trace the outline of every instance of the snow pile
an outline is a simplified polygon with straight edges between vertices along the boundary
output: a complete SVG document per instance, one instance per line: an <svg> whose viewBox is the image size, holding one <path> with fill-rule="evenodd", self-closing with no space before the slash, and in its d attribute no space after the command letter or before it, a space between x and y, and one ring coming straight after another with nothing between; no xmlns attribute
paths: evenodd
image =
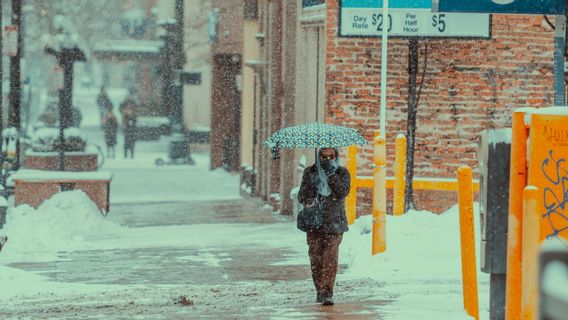
<svg viewBox="0 0 568 320"><path fill-rule="evenodd" d="M469 319L463 309L460 240L459 211L457 205L442 214L438 215L425 211L410 211L402 216L387 216L386 241L387 248L386 252L372 256L372 216L364 216L357 219L344 236L340 251L340 263L348 265L345 276L358 278L365 277L379 280L383 283L385 291L390 293L394 300L383 310L385 318L408 319L440 319L441 314L445 314L447 319ZM481 318L485 318L488 312L488 298L489 292L488 275L480 272L477 266ZM479 229L476 203L475 225L477 238ZM479 239L476 240L477 263L479 266ZM446 301L440 305L440 300Z"/></svg>
<svg viewBox="0 0 568 320"><path fill-rule="evenodd" d="M564 301L568 301L568 292L566 289L568 285L568 267L562 262L558 261L554 261L549 263L543 273L542 284L545 293L551 295L560 299Z"/></svg>
<svg viewBox="0 0 568 320"><path fill-rule="evenodd" d="M58 295L61 300L70 299L61 294L71 294L77 292L84 294L95 292L107 292L115 288L113 285L102 285L75 283L65 283L50 281L50 278L30 272L0 265L0 289L5 289L0 291L0 299L10 299L8 304L14 301L20 301L21 298L17 295L29 295L40 298ZM37 315L25 318L45 319L45 316ZM8 318L13 319L13 317Z"/></svg>
<svg viewBox="0 0 568 320"><path fill-rule="evenodd" d="M450 211L440 215L436 215L429 212L411 211L402 216L387 216L387 248L386 252L373 256L371 254L371 238L372 216L364 216L359 218L348 233L343 249L349 266L348 272L373 278L382 279L386 277L422 277L430 275L435 276L438 280L442 277L452 277L461 272L459 226L459 217L457 212Z"/></svg>
<svg viewBox="0 0 568 320"><path fill-rule="evenodd" d="M55 146L59 139L59 129L51 127L43 127L37 129L32 135L31 139L32 147L33 151L44 152L55 151ZM80 129L75 127L74 127L64 129L64 136L68 143L74 142L80 145L84 144L84 141L86 141L86 136Z"/></svg>
<svg viewBox="0 0 568 320"><path fill-rule="evenodd" d="M8 236L8 241L2 251L0 260L17 260L20 256L27 261L48 259L53 258L58 251L73 250L87 247L88 242L84 239L87 237L118 230L124 228L113 222L106 221L93 201L82 190L76 190L56 194L42 204L37 210L27 205L21 205L8 211L6 224L3 229L3 233Z"/></svg>

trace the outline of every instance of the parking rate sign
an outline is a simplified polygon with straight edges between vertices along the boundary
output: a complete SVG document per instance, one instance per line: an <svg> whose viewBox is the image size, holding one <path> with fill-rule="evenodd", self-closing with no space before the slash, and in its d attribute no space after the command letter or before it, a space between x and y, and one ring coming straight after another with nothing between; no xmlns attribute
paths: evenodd
<svg viewBox="0 0 568 320"><path fill-rule="evenodd" d="M346 37L380 37L385 26L389 36L410 37L465 37L490 38L490 15L475 13L431 13L432 0L389 0L389 11L388 18L384 19L382 12L383 0L342 0L340 4L340 18L339 35Z"/></svg>

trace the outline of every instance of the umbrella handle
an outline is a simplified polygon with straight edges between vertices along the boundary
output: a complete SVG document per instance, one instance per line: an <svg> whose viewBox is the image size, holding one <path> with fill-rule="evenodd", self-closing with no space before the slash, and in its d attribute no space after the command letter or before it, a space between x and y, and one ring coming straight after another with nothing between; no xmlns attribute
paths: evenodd
<svg viewBox="0 0 568 320"><path fill-rule="evenodd" d="M279 142L277 141L275 145L272 148L271 146L272 160L276 160L280 158L280 152L279 154L280 149L279 146Z"/></svg>

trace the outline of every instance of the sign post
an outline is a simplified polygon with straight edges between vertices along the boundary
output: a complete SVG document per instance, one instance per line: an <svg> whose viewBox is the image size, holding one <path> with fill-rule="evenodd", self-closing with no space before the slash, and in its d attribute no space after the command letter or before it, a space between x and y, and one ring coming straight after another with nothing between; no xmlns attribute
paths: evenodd
<svg viewBox="0 0 568 320"><path fill-rule="evenodd" d="M381 53L381 88L380 111L380 134L386 138L386 112L387 80L388 58L388 28L383 27L382 30ZM389 0L383 0L382 15L384 17L390 17L389 12Z"/></svg>
<svg viewBox="0 0 568 320"><path fill-rule="evenodd" d="M566 43L566 15L558 15L556 18L556 23L554 39L554 66L553 70L554 76L554 106L562 106L566 105L565 90L564 59L564 55Z"/></svg>

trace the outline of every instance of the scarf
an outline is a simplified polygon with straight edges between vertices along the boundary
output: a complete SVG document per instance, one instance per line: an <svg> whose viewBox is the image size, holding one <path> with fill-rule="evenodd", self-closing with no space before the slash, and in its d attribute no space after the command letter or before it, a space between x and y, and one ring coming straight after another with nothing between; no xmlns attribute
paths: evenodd
<svg viewBox="0 0 568 320"><path fill-rule="evenodd" d="M328 196L331 194L331 190L328 184L327 177L326 173L325 172L321 166L319 152L317 152L316 161L316 165L318 177L317 186L316 184L317 193L322 196ZM337 165L338 167L339 165L339 158L337 155L334 161Z"/></svg>

